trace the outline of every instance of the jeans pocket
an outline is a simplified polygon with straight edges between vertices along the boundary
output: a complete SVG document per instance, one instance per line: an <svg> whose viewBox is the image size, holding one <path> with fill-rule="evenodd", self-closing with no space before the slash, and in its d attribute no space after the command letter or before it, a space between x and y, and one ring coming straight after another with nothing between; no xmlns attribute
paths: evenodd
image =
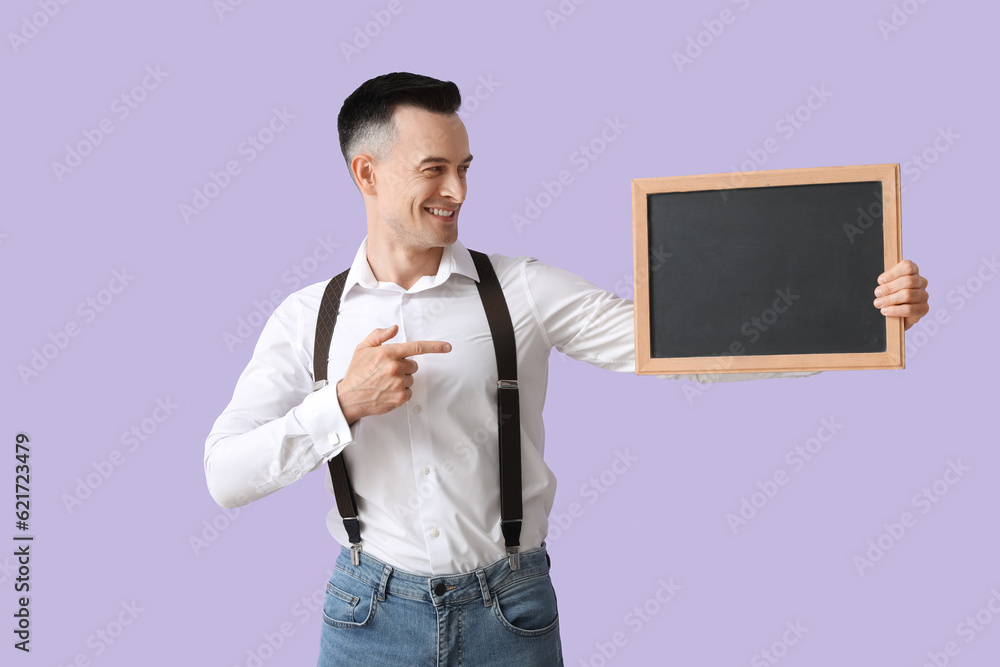
<svg viewBox="0 0 1000 667"><path fill-rule="evenodd" d="M342 628L360 628L369 624L375 612L376 602L376 591L374 587L354 577L336 571L327 584L323 614L324 622L332 626Z"/></svg>
<svg viewBox="0 0 1000 667"><path fill-rule="evenodd" d="M520 636L533 637L543 635L555 629L558 624L558 614L555 592L548 574L522 579L497 590L493 595L494 611L497 618L506 629Z"/></svg>

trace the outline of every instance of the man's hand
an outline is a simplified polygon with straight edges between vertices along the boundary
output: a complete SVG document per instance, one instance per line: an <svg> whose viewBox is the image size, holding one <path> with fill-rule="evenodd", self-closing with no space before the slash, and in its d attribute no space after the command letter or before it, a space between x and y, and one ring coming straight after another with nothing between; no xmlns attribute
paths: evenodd
<svg viewBox="0 0 1000 667"><path fill-rule="evenodd" d="M879 286L875 290L874 306L880 309L882 314L888 317L904 317L904 330L908 329L918 322L929 311L927 287L928 281L920 275L916 264L908 260L903 260L878 277Z"/></svg>
<svg viewBox="0 0 1000 667"><path fill-rule="evenodd" d="M364 416L384 414L407 402L412 395L413 374L418 370L417 363L407 357L428 353L445 353L451 350L450 343L439 341L419 341L391 344L382 344L394 337L398 330L398 324L385 329L375 329L358 345L343 379L337 383L337 394L344 415L350 425Z"/></svg>

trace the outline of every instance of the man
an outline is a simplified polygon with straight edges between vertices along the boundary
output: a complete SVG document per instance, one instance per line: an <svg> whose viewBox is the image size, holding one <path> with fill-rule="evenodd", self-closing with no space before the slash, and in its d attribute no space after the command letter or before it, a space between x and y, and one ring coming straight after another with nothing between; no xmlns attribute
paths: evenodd
<svg viewBox="0 0 1000 667"><path fill-rule="evenodd" d="M497 351L477 285L486 279L458 238L458 221L472 157L466 128L456 113L462 100L454 83L398 72L369 80L347 98L338 118L342 151L366 206L367 234L347 275L329 353L328 384L314 391L313 355L318 309L329 280L291 294L272 314L229 404L207 438L205 464L210 493L224 507L247 504L290 484L342 452L356 498L362 541L349 552L348 529L333 509L327 525L342 547L326 596L319 665L562 665L557 610L544 545L556 479L545 463L542 413L550 348L610 370L634 373L633 304L572 274L527 257L489 256L509 311L516 347L520 413L522 529L512 557L501 528L497 414ZM875 306L911 326L927 312L926 280L905 260L882 276ZM728 380L812 373L700 376L700 380Z"/></svg>

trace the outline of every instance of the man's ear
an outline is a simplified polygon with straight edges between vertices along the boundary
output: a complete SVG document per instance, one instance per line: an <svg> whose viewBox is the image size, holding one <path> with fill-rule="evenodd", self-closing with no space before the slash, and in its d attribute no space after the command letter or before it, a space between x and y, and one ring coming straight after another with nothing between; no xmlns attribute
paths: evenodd
<svg viewBox="0 0 1000 667"><path fill-rule="evenodd" d="M353 159L351 163L352 174L359 188L364 195L373 196L377 195L375 180L374 161L372 156L364 154L358 154Z"/></svg>

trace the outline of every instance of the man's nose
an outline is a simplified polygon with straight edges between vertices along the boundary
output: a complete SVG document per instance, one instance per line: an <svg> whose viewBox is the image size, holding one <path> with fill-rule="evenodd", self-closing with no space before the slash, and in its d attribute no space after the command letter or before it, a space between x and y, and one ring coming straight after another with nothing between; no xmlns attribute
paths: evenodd
<svg viewBox="0 0 1000 667"><path fill-rule="evenodd" d="M449 198L457 203L462 203L465 198L467 190L466 184L456 170L449 173L442 183L440 193L441 195Z"/></svg>

